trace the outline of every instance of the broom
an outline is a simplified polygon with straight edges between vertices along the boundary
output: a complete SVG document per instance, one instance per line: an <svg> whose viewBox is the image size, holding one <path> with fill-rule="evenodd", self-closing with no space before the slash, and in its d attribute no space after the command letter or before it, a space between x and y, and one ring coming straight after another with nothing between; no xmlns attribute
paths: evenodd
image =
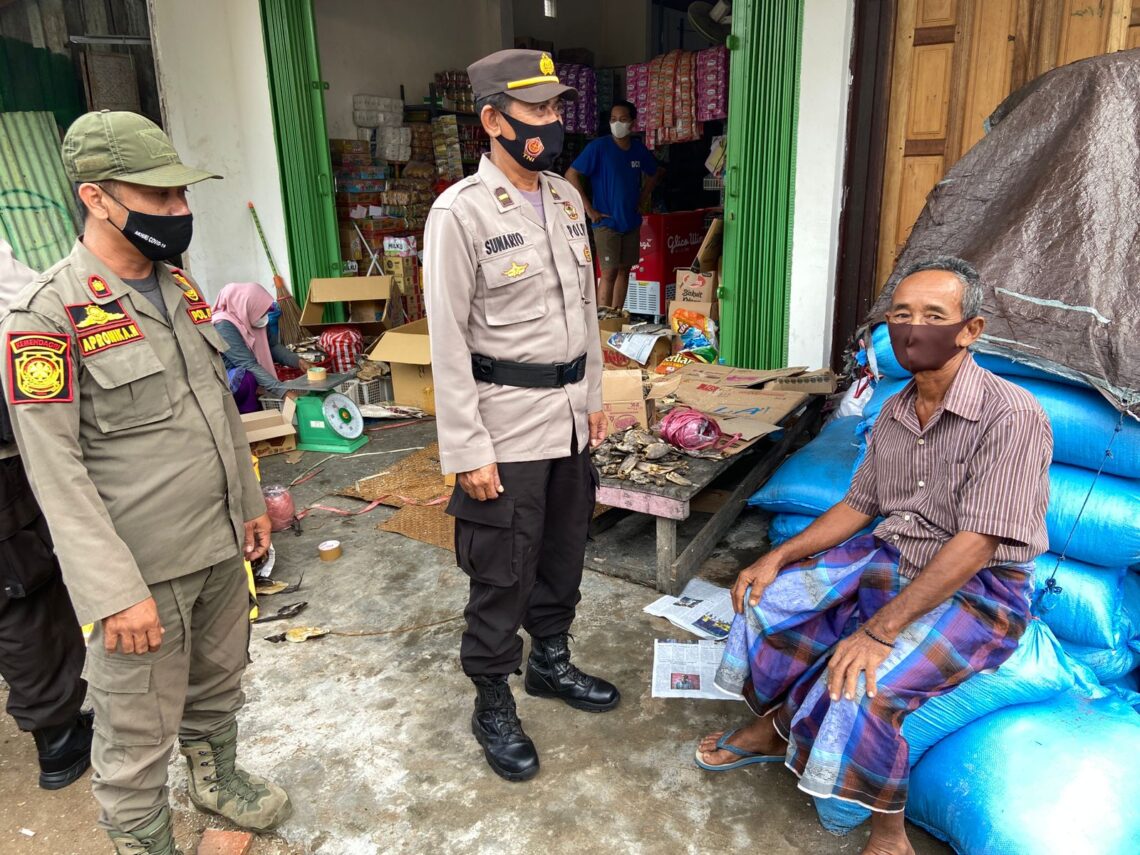
<svg viewBox="0 0 1140 855"><path fill-rule="evenodd" d="M288 290L277 269L254 204L251 200L248 205L257 231L272 271L278 307L281 313L278 323L279 340L285 344L299 344L303 337L300 322L301 312L294 298Z"/></svg>

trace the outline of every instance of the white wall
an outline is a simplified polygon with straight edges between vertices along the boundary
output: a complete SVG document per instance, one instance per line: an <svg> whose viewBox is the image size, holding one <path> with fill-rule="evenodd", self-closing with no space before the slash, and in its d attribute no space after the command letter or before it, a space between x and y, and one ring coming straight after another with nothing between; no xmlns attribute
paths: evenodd
<svg viewBox="0 0 1140 855"><path fill-rule="evenodd" d="M230 281L256 281L273 291L272 275L248 211L247 201L255 202L280 273L290 283L283 208L258 0L150 0L152 35L166 127L183 161L224 175L224 180L207 181L192 187L190 203L195 216L195 237L186 257L187 267L211 299Z"/></svg>
<svg viewBox="0 0 1140 855"><path fill-rule="evenodd" d="M845 0L806 0L800 82L790 303L788 364L818 367L829 365L835 300L835 286L839 244L839 222L842 203L854 7Z"/></svg>
<svg viewBox="0 0 1140 855"><path fill-rule="evenodd" d="M650 0L560 0L557 6L557 18L545 18L543 0L513 0L514 18L514 35L553 42L556 50L567 48L587 48L593 51L597 67L629 65L649 59L648 47L650 28Z"/></svg>
<svg viewBox="0 0 1140 855"><path fill-rule="evenodd" d="M427 94L436 71L462 69L478 58L511 45L510 0L454 0L382 0L314 0L322 77L330 85L325 97L329 138L355 138L356 130L351 118L353 94L371 94L398 98L403 83L407 103L420 102Z"/></svg>

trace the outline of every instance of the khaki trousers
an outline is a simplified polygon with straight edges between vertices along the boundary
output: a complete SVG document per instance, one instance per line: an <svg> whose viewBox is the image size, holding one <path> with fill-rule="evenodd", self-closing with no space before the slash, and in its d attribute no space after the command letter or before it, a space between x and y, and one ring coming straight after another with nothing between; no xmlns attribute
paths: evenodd
<svg viewBox="0 0 1140 855"><path fill-rule="evenodd" d="M200 740L220 732L234 720L245 699L240 684L247 660L249 637L249 597L244 563L236 557L183 577L150 586L165 633L159 650L142 655L108 654L104 648L102 626L96 621L84 670L95 712L92 791L100 806L100 826L107 830L131 831L153 820L161 808L168 804L167 769L175 739Z"/></svg>

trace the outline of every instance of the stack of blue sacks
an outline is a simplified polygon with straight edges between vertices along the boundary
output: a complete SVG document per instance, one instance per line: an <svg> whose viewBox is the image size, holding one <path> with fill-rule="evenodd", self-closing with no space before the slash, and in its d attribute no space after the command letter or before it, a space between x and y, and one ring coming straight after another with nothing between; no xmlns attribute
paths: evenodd
<svg viewBox="0 0 1140 855"><path fill-rule="evenodd" d="M1001 357L977 355L978 364L1033 393L1049 417L1055 437L1047 523L1051 551L1037 559L1035 617L1015 654L995 673L978 676L943 697L931 701L906 720L903 731L911 748L912 775L908 817L965 853L1075 853L1140 852L1140 812L1134 807L1134 794L1140 790L1140 717L1135 708L1140 662L1140 423L1119 413L1095 390ZM770 513L769 538L774 545L792 537L844 497L873 426L888 398L906 386L910 376L893 355L885 324L872 332L872 346L880 377L862 415L832 419L818 437L786 461L749 503ZM816 800L822 823L831 830L842 834L868 817L861 807L833 800Z"/></svg>

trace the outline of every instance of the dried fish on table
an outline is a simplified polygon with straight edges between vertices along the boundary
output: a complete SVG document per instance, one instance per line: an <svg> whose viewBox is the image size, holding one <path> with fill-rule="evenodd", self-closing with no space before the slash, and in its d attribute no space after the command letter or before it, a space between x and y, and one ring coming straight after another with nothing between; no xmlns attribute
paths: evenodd
<svg viewBox="0 0 1140 855"><path fill-rule="evenodd" d="M669 444L661 442L655 442L646 446L644 450L644 455L647 460L658 460L663 458L671 453L672 448Z"/></svg>

